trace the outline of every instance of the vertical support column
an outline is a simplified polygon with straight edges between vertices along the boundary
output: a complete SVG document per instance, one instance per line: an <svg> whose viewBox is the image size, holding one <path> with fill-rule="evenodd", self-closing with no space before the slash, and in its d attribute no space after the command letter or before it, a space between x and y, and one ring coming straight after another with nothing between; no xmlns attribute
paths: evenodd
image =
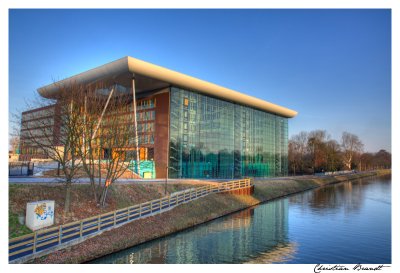
<svg viewBox="0 0 400 273"><path fill-rule="evenodd" d="M109 103L112 96L115 88L113 87L111 90L111 91L106 102L105 107L104 107L102 112L95 129L92 135L91 140L93 140L94 139L96 135L103 118L104 115Z"/></svg>
<svg viewBox="0 0 400 273"><path fill-rule="evenodd" d="M136 99L135 81L135 77L133 75L132 80L132 84L133 106L133 111L134 117L133 115L134 123L135 139L136 157L137 163L136 161L137 169L137 173L140 177L140 167L139 149L138 137L137 126L137 118Z"/></svg>

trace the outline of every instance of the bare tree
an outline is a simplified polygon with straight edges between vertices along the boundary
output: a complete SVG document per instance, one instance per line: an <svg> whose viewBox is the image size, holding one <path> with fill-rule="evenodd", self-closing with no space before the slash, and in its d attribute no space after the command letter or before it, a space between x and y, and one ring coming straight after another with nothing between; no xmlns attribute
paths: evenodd
<svg viewBox="0 0 400 273"><path fill-rule="evenodd" d="M316 130L308 133L304 132L292 136L289 141L288 150L288 159L290 168L294 174L299 173L310 173L311 169L318 171L336 171L345 169L349 169L357 167L361 170L377 169L382 168L391 168L391 154L385 150L381 150L376 153L362 153L363 145L362 141L355 135L343 131L342 140L340 144L335 140L331 139L329 134L324 130Z"/></svg>
<svg viewBox="0 0 400 273"><path fill-rule="evenodd" d="M304 172L305 166L305 159L307 151L308 137L308 133L303 131L298 134L292 137L292 139L296 144L296 148L298 155L296 160L298 161L298 166L301 172Z"/></svg>
<svg viewBox="0 0 400 273"><path fill-rule="evenodd" d="M292 169L294 176L296 173L296 171L299 171L299 155L297 151L297 143L292 139L290 139L288 143L288 164L290 169ZM301 158L300 159L301 161Z"/></svg>
<svg viewBox="0 0 400 273"><path fill-rule="evenodd" d="M109 87L102 83L87 85L76 85L72 84L58 87L57 95L51 100L40 97L31 107L37 109L24 113L22 120L23 148L25 154L35 154L42 157L50 158L59 163L63 172L66 186L65 212L69 212L71 187L73 180L84 173L89 177L94 199L103 206L105 206L108 189L123 173L128 170L135 156L134 142L136 142L135 135L135 128L132 124L133 117L132 96L125 90L120 90L116 85Z"/></svg>
<svg viewBox="0 0 400 273"><path fill-rule="evenodd" d="M58 95L53 99L47 99L39 97L29 107L34 110L24 113L21 118L21 147L24 154L32 154L38 157L49 158L59 163L64 177L63 181L65 185L65 196L64 211L67 215L70 211L71 197L71 189L73 181L77 178L81 166L81 162L77 152L77 147L80 142L80 136L76 133L78 128L82 126L81 122L79 104L77 100L78 96L82 91L82 87L72 84L68 86L60 85Z"/></svg>
<svg viewBox="0 0 400 273"><path fill-rule="evenodd" d="M390 153L385 150L381 149L381 150L374 154L374 156L373 163L376 168L391 168L391 153Z"/></svg>
<svg viewBox="0 0 400 273"><path fill-rule="evenodd" d="M105 206L109 187L123 174L127 171L136 154L132 147L135 139L134 128L132 124L132 98L129 94L118 91L116 86L107 87L104 85L97 85L93 87L87 87L85 92L81 100L83 104L81 108L83 111L81 114L83 127L82 125L77 133L82 136L82 144L78 148L78 152L82 160L83 169L90 179L94 200L102 206Z"/></svg>
<svg viewBox="0 0 400 273"><path fill-rule="evenodd" d="M292 136L290 140L289 139L288 153L288 157L289 165L293 171L294 176L297 172L304 172L304 167L305 155L307 151L307 133L305 132L300 132L299 134Z"/></svg>
<svg viewBox="0 0 400 273"><path fill-rule="evenodd" d="M342 143L341 143L343 151L343 162L346 168L350 170L352 167L353 162L354 164L354 158L356 154L357 153L362 152L363 146L363 144L357 135L352 134L347 132L343 132L342 137Z"/></svg>
<svg viewBox="0 0 400 273"><path fill-rule="evenodd" d="M327 160L326 151L326 143L330 138L330 137L325 130L314 130L316 131L311 131L308 136L308 149L310 153L312 160L312 164L313 172L317 171L321 171L325 169L326 169Z"/></svg>
<svg viewBox="0 0 400 273"><path fill-rule="evenodd" d="M327 166L327 170L330 171L337 171L341 169L341 153L340 144L335 140L330 140L326 142L326 150Z"/></svg>
<svg viewBox="0 0 400 273"><path fill-rule="evenodd" d="M373 169L374 165L374 154L372 153L367 153L369 152L361 154L358 168L359 168L360 171Z"/></svg>
<svg viewBox="0 0 400 273"><path fill-rule="evenodd" d="M9 144L10 148L9 146L10 151L14 152L12 153L17 153L17 152L19 149L20 142L20 138L19 135L17 135L13 134L10 139Z"/></svg>

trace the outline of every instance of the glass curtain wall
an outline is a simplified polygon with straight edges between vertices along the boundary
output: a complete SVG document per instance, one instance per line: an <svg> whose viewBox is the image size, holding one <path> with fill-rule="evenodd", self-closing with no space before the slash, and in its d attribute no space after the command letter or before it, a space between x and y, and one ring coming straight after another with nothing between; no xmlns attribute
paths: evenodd
<svg viewBox="0 0 400 273"><path fill-rule="evenodd" d="M287 175L287 142L288 134L287 119L276 115L190 91L172 87L170 102L170 146L169 173L171 178L221 178L260 177L280 176Z"/></svg>

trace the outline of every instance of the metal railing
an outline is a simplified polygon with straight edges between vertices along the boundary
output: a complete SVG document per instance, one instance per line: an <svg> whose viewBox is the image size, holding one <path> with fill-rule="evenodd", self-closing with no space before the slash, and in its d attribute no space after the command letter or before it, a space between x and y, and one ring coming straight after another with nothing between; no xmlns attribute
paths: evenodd
<svg viewBox="0 0 400 273"><path fill-rule="evenodd" d="M175 193L165 197L110 212L55 227L39 230L33 233L15 238L9 240L9 261L11 261L28 256L30 257L39 252L46 250L50 250L72 241L79 240L89 235L93 236L101 231L107 230L156 213L161 213L171 208L209 194L229 191L232 190L251 187L251 183L250 179L243 179L216 184L212 184Z"/></svg>

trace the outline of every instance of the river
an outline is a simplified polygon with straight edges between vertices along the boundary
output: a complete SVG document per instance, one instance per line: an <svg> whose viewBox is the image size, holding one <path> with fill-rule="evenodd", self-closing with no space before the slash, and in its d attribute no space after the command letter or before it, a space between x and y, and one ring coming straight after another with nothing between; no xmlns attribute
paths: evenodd
<svg viewBox="0 0 400 273"><path fill-rule="evenodd" d="M193 263L197 264L212 263L252 263L349 264L363 263L384 264L391 263L391 176L359 179L304 192L274 201L268 202L212 221L187 230L127 249L92 261L92 263L151 263L164 264Z"/></svg>

